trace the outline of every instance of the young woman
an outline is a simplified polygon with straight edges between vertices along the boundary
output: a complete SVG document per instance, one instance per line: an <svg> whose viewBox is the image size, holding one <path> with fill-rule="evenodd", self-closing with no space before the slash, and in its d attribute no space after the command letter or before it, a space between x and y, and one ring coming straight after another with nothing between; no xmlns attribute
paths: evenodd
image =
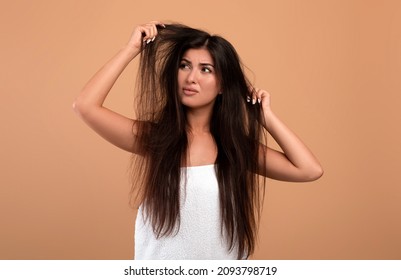
<svg viewBox="0 0 401 280"><path fill-rule="evenodd" d="M155 21L136 27L127 45L99 70L83 89L73 106L78 115L95 131L113 144L135 155L133 162L133 183L139 191L140 205L136 221L135 240L135 259L246 259L254 250L261 201L260 193L264 194L264 178L298 182L317 180L323 173L321 165L304 143L275 115L270 106L271 98L267 91L253 87L246 79L238 56L233 46L220 36L213 36L203 31L177 24L166 25ZM140 63L137 84L138 93L136 120L130 119L108 109L103 106L104 101L113 85L127 65L140 53ZM283 151L278 151L265 146L266 130L276 141Z"/></svg>

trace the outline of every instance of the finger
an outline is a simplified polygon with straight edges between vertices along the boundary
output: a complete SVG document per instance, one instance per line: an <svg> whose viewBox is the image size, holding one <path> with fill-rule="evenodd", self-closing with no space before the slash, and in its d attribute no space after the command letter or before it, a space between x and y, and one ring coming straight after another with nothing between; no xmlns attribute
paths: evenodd
<svg viewBox="0 0 401 280"><path fill-rule="evenodd" d="M271 102L271 96L269 92L265 90L263 90L260 92L260 96L261 102L265 108L265 106L270 106Z"/></svg>
<svg viewBox="0 0 401 280"><path fill-rule="evenodd" d="M257 103L256 102L258 101L258 94L259 90L258 88L254 88L252 95L252 103L253 105Z"/></svg>
<svg viewBox="0 0 401 280"><path fill-rule="evenodd" d="M157 27L156 23L159 23L157 22L152 22L147 24L147 29L149 30L149 34L146 39L146 43L149 44L149 43L154 41L158 33Z"/></svg>
<svg viewBox="0 0 401 280"><path fill-rule="evenodd" d="M255 88L250 85L248 88L248 94L246 98L247 102L250 103L252 102L253 105L255 103L253 103Z"/></svg>
<svg viewBox="0 0 401 280"><path fill-rule="evenodd" d="M149 23L156 25L156 26L160 26L164 28L166 27L165 24L160 21L152 21Z"/></svg>
<svg viewBox="0 0 401 280"><path fill-rule="evenodd" d="M153 38L152 33L152 29L147 26L148 27L144 27L143 32L143 41L147 43L145 44L149 44L150 43L152 38Z"/></svg>
<svg viewBox="0 0 401 280"><path fill-rule="evenodd" d="M269 105L271 102L271 95L268 91L264 91L263 98L268 100Z"/></svg>
<svg viewBox="0 0 401 280"><path fill-rule="evenodd" d="M153 25L151 24L146 24L146 28L148 32L147 33L147 40L151 40L154 36L154 32Z"/></svg>
<svg viewBox="0 0 401 280"><path fill-rule="evenodd" d="M256 92L257 102L260 103L261 103L263 96L264 90L258 89L257 94Z"/></svg>
<svg viewBox="0 0 401 280"><path fill-rule="evenodd" d="M154 38L157 34L157 29L155 24L150 24L149 27L150 33L150 37L151 35L150 39Z"/></svg>
<svg viewBox="0 0 401 280"><path fill-rule="evenodd" d="M254 92L254 90L253 86L249 85L248 86L248 93L246 97L246 100L248 103L252 101Z"/></svg>
<svg viewBox="0 0 401 280"><path fill-rule="evenodd" d="M148 39L149 35L149 31L147 27L142 25L143 26L139 26L139 30L142 34L143 40L146 41Z"/></svg>
<svg viewBox="0 0 401 280"><path fill-rule="evenodd" d="M258 94L259 98L264 98L269 96L269 93L265 90L260 90Z"/></svg>
<svg viewBox="0 0 401 280"><path fill-rule="evenodd" d="M156 37L158 33L157 28L157 27L154 23L152 26L152 32L153 38L152 36L152 40L153 42Z"/></svg>

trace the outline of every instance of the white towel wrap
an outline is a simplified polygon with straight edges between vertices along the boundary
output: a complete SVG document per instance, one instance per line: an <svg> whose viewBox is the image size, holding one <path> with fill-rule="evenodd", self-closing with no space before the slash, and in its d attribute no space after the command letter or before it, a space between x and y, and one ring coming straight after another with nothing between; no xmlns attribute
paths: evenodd
<svg viewBox="0 0 401 280"><path fill-rule="evenodd" d="M152 259L150 260L163 259L182 260L187 259L191 260L208 259L237 259L237 250L228 251L228 246L221 234L221 224L219 200L219 190L214 165L206 165L202 166L186 167L187 179L186 189L184 185L185 181L182 175L181 184L180 206L181 208L181 222L179 232L175 235L160 238L156 239L151 226L149 222L145 222L143 215L142 207L139 208L136 221L135 232L135 259L140 260Z"/></svg>

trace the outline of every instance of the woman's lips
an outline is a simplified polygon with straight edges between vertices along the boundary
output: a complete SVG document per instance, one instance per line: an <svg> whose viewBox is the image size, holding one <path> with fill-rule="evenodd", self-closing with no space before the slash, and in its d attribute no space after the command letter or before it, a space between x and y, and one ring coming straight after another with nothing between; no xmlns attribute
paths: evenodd
<svg viewBox="0 0 401 280"><path fill-rule="evenodd" d="M186 88L183 88L183 92L184 94L189 96L194 95L198 92L196 89L188 88L184 87Z"/></svg>

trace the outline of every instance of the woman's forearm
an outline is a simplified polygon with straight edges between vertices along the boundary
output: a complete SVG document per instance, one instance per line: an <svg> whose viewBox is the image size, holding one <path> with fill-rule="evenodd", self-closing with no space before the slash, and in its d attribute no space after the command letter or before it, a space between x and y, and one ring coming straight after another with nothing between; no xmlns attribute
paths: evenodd
<svg viewBox="0 0 401 280"><path fill-rule="evenodd" d="M143 47L153 41L157 35L157 25L165 26L161 23L157 22L153 22L146 24L137 26L131 36L127 44L92 77L86 84L73 104L74 110L82 120L101 136L118 147L130 152L142 154L142 145L137 141L138 129L136 121L104 107L103 104L108 94L116 81L127 66L140 52Z"/></svg>
<svg viewBox="0 0 401 280"><path fill-rule="evenodd" d="M300 174L305 174L305 178L316 179L320 177L323 173L323 169L317 159L309 149L295 133L291 130L275 115L273 111L269 108L264 110L265 128L275 140L282 150L286 158L291 162L294 167L298 169Z"/></svg>
<svg viewBox="0 0 401 280"><path fill-rule="evenodd" d="M257 100L262 108L263 126L277 142L283 152L277 151L268 147L261 145L259 160L259 174L278 180L303 182L315 180L322 176L323 170L320 164L316 158L308 148L297 135L293 132L274 114L271 108L271 94L265 90L256 88L250 86L250 95L248 101L255 105Z"/></svg>

